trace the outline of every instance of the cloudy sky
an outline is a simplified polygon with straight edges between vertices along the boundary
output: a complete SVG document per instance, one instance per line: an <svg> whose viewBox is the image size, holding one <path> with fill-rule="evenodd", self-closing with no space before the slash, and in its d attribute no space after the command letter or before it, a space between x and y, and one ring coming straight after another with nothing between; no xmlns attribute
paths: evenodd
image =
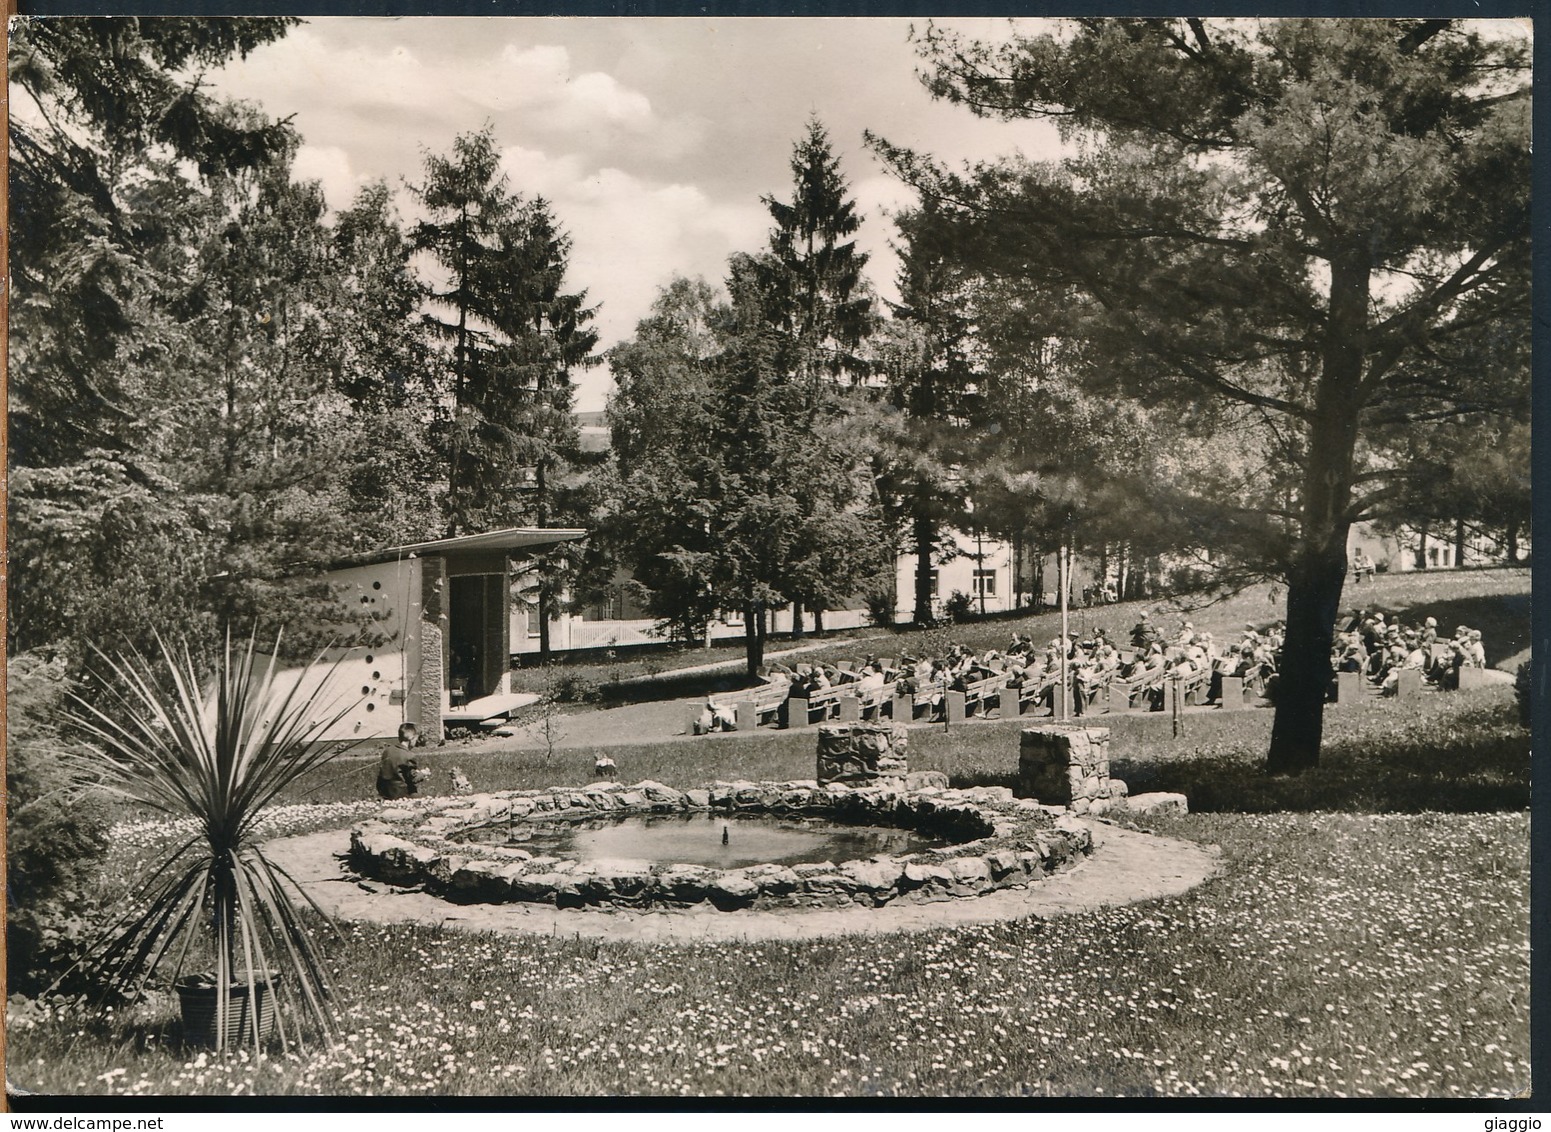
<svg viewBox="0 0 1551 1132"><path fill-rule="evenodd" d="M317 18L210 78L216 89L292 119L303 140L297 175L321 180L331 206L344 207L362 184L381 177L398 190L405 215L414 209L402 186L420 178L425 152L447 153L456 134L492 125L514 190L547 196L574 239L572 280L602 306L597 320L605 347L630 335L658 290L676 273L720 282L729 253L760 249L770 224L760 194L789 194L791 148L814 113L825 123L865 219L859 241L874 257L869 269L879 291L892 295L889 212L910 199L862 146L863 130L956 162L1014 152L1048 157L1057 141L1048 125L982 122L963 110L932 102L916 78L908 21L891 19ZM602 409L610 383L605 368L579 378L578 409ZM989 38L1011 34L1007 20L962 21L955 28Z"/></svg>

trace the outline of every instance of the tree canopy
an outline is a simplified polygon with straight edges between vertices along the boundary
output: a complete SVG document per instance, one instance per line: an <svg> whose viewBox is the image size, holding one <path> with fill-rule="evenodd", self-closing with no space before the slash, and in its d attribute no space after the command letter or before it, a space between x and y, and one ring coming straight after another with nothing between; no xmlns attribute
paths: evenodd
<svg viewBox="0 0 1551 1132"><path fill-rule="evenodd" d="M1526 370L1459 349L1488 331L1510 345L1528 341L1529 100L1527 43L1445 20L1319 20L1227 21L1071 20L1056 32L986 45L930 27L920 41L932 93L986 117L1053 119L1072 155L1048 164L1013 158L955 173L877 138L874 146L936 206L970 269L1035 297L1060 318L1053 333L1080 345L1099 388L1147 401L1182 400L1231 419L1256 421L1295 480L1284 506L1287 535L1270 565L1288 581L1288 633L1270 755L1272 769L1295 770L1317 762L1332 629L1344 579L1347 528L1382 505L1415 470L1368 442L1463 416L1512 411L1524 396ZM1259 517L1224 535L1263 543L1267 526Z"/></svg>

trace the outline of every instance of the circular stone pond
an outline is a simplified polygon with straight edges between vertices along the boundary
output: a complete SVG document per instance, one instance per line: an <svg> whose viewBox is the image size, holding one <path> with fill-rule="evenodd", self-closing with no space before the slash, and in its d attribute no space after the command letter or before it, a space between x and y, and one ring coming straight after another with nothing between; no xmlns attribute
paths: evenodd
<svg viewBox="0 0 1551 1132"><path fill-rule="evenodd" d="M397 886L416 887L458 902L534 902L559 906L681 907L705 904L728 911L747 907L881 905L896 900L950 900L1027 885L1078 860L1092 849L1091 833L1083 824L999 787L953 790L884 777L856 785L807 781L715 783L705 789L680 791L652 781L445 798L392 806L351 830L351 864L359 873Z"/></svg>

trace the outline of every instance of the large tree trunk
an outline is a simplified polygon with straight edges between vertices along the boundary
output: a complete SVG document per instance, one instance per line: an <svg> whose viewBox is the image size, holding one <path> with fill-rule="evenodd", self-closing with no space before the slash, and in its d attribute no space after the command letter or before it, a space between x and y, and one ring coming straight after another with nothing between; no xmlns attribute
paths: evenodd
<svg viewBox="0 0 1551 1132"><path fill-rule="evenodd" d="M1023 583L1023 545L1022 532L1020 531L1013 535L1013 556L1011 610L1016 611L1022 607Z"/></svg>
<svg viewBox="0 0 1551 1132"><path fill-rule="evenodd" d="M1457 569L1465 566L1466 538L1466 527L1463 519L1456 519L1454 545L1454 567Z"/></svg>
<svg viewBox="0 0 1551 1132"><path fill-rule="evenodd" d="M757 677L759 669L763 666L764 646L764 638L758 623L762 614L752 602L744 607L744 619L747 674L751 679Z"/></svg>
<svg viewBox="0 0 1551 1132"><path fill-rule="evenodd" d="M1286 630L1275 695L1276 704L1266 768L1270 773L1296 773L1318 766L1326 696L1332 676L1331 657L1335 623L1346 574L1352 468L1361 404L1360 380L1365 362L1361 343L1367 319L1369 270L1365 261L1337 261L1332 267L1331 296L1320 380L1309 425L1309 452L1302 485L1301 535L1288 571Z"/></svg>
<svg viewBox="0 0 1551 1132"><path fill-rule="evenodd" d="M928 625L933 617L931 587L932 555L935 530L935 525L929 517L919 515L914 521L914 536L916 559L913 622L918 625Z"/></svg>
<svg viewBox="0 0 1551 1132"><path fill-rule="evenodd" d="M1507 525L1505 535L1506 560L1508 565L1516 565L1518 561L1519 548L1518 539L1519 524L1517 520L1510 520Z"/></svg>
<svg viewBox="0 0 1551 1132"><path fill-rule="evenodd" d="M792 613L793 619L791 636L793 640L800 640L804 634L804 620L803 605L799 600L792 604Z"/></svg>
<svg viewBox="0 0 1551 1132"><path fill-rule="evenodd" d="M539 630L539 653L541 658L549 659L551 647L550 632L550 608L551 602L547 584L541 582L538 589L536 608Z"/></svg>

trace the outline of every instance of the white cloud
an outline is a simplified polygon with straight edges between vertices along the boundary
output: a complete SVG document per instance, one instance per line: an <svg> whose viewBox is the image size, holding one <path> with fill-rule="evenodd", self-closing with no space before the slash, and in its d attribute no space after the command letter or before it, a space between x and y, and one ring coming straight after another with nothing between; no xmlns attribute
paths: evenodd
<svg viewBox="0 0 1551 1132"><path fill-rule="evenodd" d="M293 176L300 181L317 180L321 183L325 198L331 209L338 211L349 206L359 191L371 179L367 174L354 172L349 155L343 148L335 146L314 146L304 144L298 148L293 164Z"/></svg>
<svg viewBox="0 0 1551 1132"><path fill-rule="evenodd" d="M356 132L387 134L397 145L442 144L442 131L463 132L491 119L503 140L563 136L576 148L603 147L623 141L651 140L670 147L681 147L695 135L685 124L665 122L655 113L650 98L601 71L578 70L566 46L516 42L529 26L491 22L489 48L448 62L421 55L408 43L370 40L343 47L307 27L295 29L285 39L223 69L216 81L222 91L240 98L261 98L267 110L278 115L293 114L309 141L317 128L339 135L326 140L343 146L362 140ZM416 24L412 21L401 24L405 40L412 37Z"/></svg>
<svg viewBox="0 0 1551 1132"><path fill-rule="evenodd" d="M604 302L596 320L603 347L633 335L636 322L646 315L659 289L676 273L721 283L727 258L735 250L760 246L769 218L757 201L731 205L714 201L695 185L651 180L613 167L589 169L575 153L553 156L526 147L507 147L501 161L516 191L546 197L574 242L568 280L572 286L586 288L592 300ZM578 403L581 409L601 408L610 382L606 370L600 369L580 377Z"/></svg>

